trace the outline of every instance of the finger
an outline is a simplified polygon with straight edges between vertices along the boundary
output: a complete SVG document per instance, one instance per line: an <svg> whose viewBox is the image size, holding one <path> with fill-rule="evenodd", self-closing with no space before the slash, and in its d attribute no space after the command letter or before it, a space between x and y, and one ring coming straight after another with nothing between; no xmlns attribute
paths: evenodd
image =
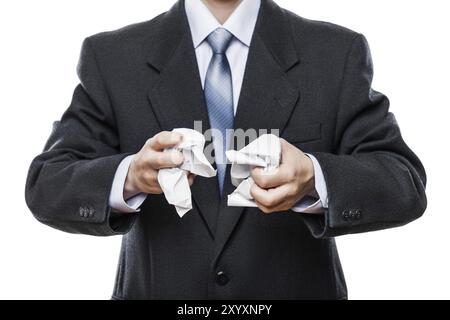
<svg viewBox="0 0 450 320"><path fill-rule="evenodd" d="M162 194L163 192L163 191L157 179L153 180L152 178L152 181L147 181L145 189L143 191L148 194Z"/></svg>
<svg viewBox="0 0 450 320"><path fill-rule="evenodd" d="M266 190L266 189L261 188L255 184L254 184L250 190L251 194L257 203L261 204L264 208L273 209L277 207L285 201L288 195L288 187L285 185L279 186L281 187Z"/></svg>
<svg viewBox="0 0 450 320"><path fill-rule="evenodd" d="M155 136L148 140L148 146L154 150L159 151L176 146L178 144L182 141L182 135L178 133L174 132L163 131L155 135Z"/></svg>
<svg viewBox="0 0 450 320"><path fill-rule="evenodd" d="M282 203L279 205L275 207L267 207L257 202L256 203L258 207L263 213L267 214L271 214L271 213L287 211L291 208L294 206L289 206L288 204Z"/></svg>
<svg viewBox="0 0 450 320"><path fill-rule="evenodd" d="M263 212L265 214L270 214L275 212L275 210L268 208L261 204L256 201L255 202L259 210Z"/></svg>
<svg viewBox="0 0 450 320"><path fill-rule="evenodd" d="M150 166L154 169L172 168L180 165L184 160L182 153L176 150L169 150L171 151L160 152L150 151L148 158L148 162Z"/></svg>
<svg viewBox="0 0 450 320"><path fill-rule="evenodd" d="M142 183L143 187L141 188L142 192L150 194L160 194L163 192L160 186L157 178L158 174L159 173L155 170L150 169L144 172L142 176Z"/></svg>
<svg viewBox="0 0 450 320"><path fill-rule="evenodd" d="M253 169L251 175L256 184L260 187L265 189L274 188L286 183L289 182L289 178L288 169L283 166L271 170L265 171L265 169L260 167Z"/></svg>
<svg viewBox="0 0 450 320"><path fill-rule="evenodd" d="M280 138L281 154L282 158L287 151L288 153L291 146L292 146L289 142L282 138ZM281 162L283 162L281 158L280 161Z"/></svg>
<svg viewBox="0 0 450 320"><path fill-rule="evenodd" d="M141 176L145 184L146 183L150 185L156 181L157 182L158 171L152 168L147 168L149 169L144 169L141 174Z"/></svg>
<svg viewBox="0 0 450 320"><path fill-rule="evenodd" d="M147 193L150 194L162 194L163 192L163 191L159 185L158 183L158 185L154 185L151 187L149 189Z"/></svg>

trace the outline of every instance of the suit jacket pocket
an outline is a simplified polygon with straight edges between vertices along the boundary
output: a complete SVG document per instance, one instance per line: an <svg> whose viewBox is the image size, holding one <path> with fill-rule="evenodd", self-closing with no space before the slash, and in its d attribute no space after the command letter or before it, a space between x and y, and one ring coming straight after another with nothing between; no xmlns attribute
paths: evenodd
<svg viewBox="0 0 450 320"><path fill-rule="evenodd" d="M303 142L315 141L321 139L321 123L299 124L295 123L291 123L286 127L281 136L283 138L292 144Z"/></svg>

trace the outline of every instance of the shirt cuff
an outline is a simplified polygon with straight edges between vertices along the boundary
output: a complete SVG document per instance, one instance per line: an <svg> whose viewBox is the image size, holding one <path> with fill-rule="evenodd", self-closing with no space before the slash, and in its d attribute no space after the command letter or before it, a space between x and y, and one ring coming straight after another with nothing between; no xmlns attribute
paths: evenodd
<svg viewBox="0 0 450 320"><path fill-rule="evenodd" d="M141 211L137 208L139 208L145 200L148 194L141 193L127 200L124 199L123 195L125 182L132 159L133 155L123 158L116 171L113 182L109 199L109 205L113 210L124 213L133 213Z"/></svg>
<svg viewBox="0 0 450 320"><path fill-rule="evenodd" d="M328 208L328 194L326 185L322 169L319 163L315 157L309 154L305 154L311 159L314 168L315 182L315 189L318 195L319 195L319 199L311 196L307 196L300 200L291 210L296 212L307 213L323 213L325 208Z"/></svg>

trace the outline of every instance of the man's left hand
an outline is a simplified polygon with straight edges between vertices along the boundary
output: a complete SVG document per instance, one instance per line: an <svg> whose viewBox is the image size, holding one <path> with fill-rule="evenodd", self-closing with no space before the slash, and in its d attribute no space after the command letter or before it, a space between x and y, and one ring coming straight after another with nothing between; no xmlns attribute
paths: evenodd
<svg viewBox="0 0 450 320"><path fill-rule="evenodd" d="M277 169L266 171L262 168L255 168L252 172L252 177L255 182L251 189L251 193L260 210L266 213L270 213L289 210L300 200L307 195L315 194L314 169L311 159L300 150L280 137L281 147L281 163Z"/></svg>

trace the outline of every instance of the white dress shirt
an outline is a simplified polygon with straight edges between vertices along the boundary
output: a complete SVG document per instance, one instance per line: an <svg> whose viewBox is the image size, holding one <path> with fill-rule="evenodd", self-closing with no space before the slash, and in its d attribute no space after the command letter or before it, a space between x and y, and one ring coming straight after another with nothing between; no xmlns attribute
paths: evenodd
<svg viewBox="0 0 450 320"><path fill-rule="evenodd" d="M203 88L208 67L213 54L212 50L206 40L207 36L213 31L219 27L227 29L234 36L226 52L232 75L234 112L236 112L244 75L251 40L258 16L261 0L243 0L222 26L201 0L185 0L185 8L197 60L201 83ZM126 201L123 197L124 186L129 167L133 156L129 156L122 161L116 172L109 200L109 206L113 209L120 212L137 212L148 195L140 194ZM313 162L315 174L315 187L320 199L308 197L301 200L292 210L297 212L312 213L319 213L328 207L327 189L321 168L317 160L312 155L308 155Z"/></svg>

